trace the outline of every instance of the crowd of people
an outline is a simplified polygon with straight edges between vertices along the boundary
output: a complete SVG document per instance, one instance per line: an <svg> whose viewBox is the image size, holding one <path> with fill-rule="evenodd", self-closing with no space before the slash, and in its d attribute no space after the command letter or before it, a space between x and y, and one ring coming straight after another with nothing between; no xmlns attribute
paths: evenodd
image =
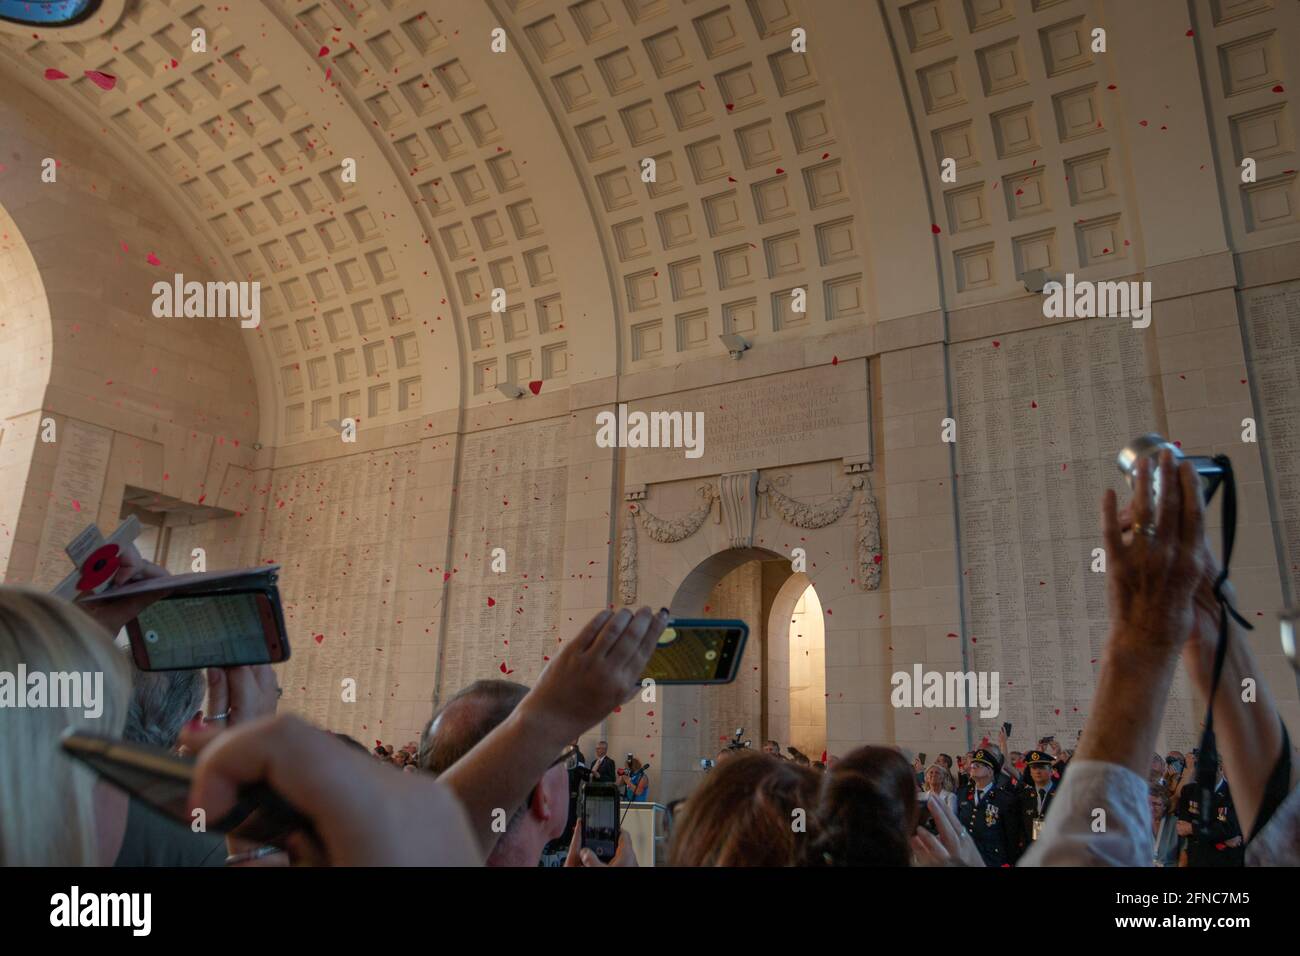
<svg viewBox="0 0 1300 956"><path fill-rule="evenodd" d="M275 711L279 692L270 666L143 673L108 638L140 609L108 602L83 609L29 589L0 586L0 670L92 671L104 674L103 710L93 730L197 756L189 806L219 821L248 784L264 784L298 813L299 820L275 839L249 840L246 830L196 834L91 775L59 751L63 732L87 724L80 709L51 707L8 711L0 738L0 805L27 807L29 812L0 814L0 864L267 864L536 866L549 850L570 866L605 866L582 842L571 788L573 774L617 785L625 802L649 800L649 769L630 753L620 768L602 740L589 762L576 741L632 697L669 615L646 608L602 611L564 643L532 687L505 680L477 680L434 712L418 743L369 747ZM1202 788L1194 775L1199 753L1155 754L1154 747L1178 657L1204 699L1212 692L1219 605L1213 590L1218 570L1205 537L1198 479L1166 455L1159 463L1161 495L1153 496L1151 463L1139 467L1132 510L1121 515L1113 492L1102 503L1111 624L1090 716L1072 751L1048 737L1026 751L1011 751L1005 735L955 759L942 753L931 763L891 746L865 745L839 756L782 758L779 743L723 750L694 793L674 808L666 861L674 866L1035 865L1228 865L1300 863L1300 771L1279 712L1240 632L1232 631L1213 703L1221 762L1215 788ZM117 583L167 572L127 555ZM611 865L638 865L625 831ZM1256 680L1256 697L1247 705L1236 691L1246 675Z"/></svg>

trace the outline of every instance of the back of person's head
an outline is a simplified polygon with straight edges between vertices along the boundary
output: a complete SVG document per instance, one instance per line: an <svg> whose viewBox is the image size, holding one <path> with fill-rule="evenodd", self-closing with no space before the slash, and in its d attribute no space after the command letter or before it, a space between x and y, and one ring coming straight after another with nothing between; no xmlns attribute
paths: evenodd
<svg viewBox="0 0 1300 956"><path fill-rule="evenodd" d="M184 725L201 709L205 690L203 670L142 671L131 663L132 689L123 736L126 740L174 751Z"/></svg>
<svg viewBox="0 0 1300 956"><path fill-rule="evenodd" d="M508 717L528 692L528 687L518 683L504 680L477 680L457 693L434 714L421 737L418 759L419 768L439 775L462 757Z"/></svg>
<svg viewBox="0 0 1300 956"><path fill-rule="evenodd" d="M906 758L894 748L865 745L838 759L822 778L815 811L809 827L812 838L807 845L806 864L817 866L909 866L911 861L910 841L916 830L920 811L914 774Z"/></svg>
<svg viewBox="0 0 1300 956"><path fill-rule="evenodd" d="M798 863L800 842L809 839L809 833L794 826L796 810L808 810L815 798L819 776L808 767L759 753L740 752L719 763L677 813L668 859L672 866L790 866Z"/></svg>
<svg viewBox="0 0 1300 956"><path fill-rule="evenodd" d="M101 735L120 736L126 716L131 680L127 662L104 629L71 604L27 588L0 586L0 673L14 681L13 692L35 706L5 707L0 749L0 866L33 865L92 865L98 862L94 795L96 776L62 751L59 738L69 726ZM21 664L27 676L26 686L16 681ZM43 698L34 697L43 684Z"/></svg>
<svg viewBox="0 0 1300 956"><path fill-rule="evenodd" d="M418 759L419 769L438 774L443 773L466 754L509 716L528 693L527 686L504 680L480 680L469 685L450 699L434 716L422 735ZM569 809L568 773L564 765L556 763L550 767L522 805L513 809L505 829L486 861L488 866L536 866L546 843L560 835L565 828Z"/></svg>

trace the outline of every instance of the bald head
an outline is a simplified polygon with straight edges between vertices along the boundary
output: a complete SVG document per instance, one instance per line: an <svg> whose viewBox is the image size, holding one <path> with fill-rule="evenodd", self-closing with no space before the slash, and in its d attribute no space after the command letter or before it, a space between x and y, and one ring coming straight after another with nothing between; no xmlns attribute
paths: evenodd
<svg viewBox="0 0 1300 956"><path fill-rule="evenodd" d="M440 774L462 757L508 717L528 692L528 688L520 683L502 680L479 680L469 685L454 696L432 717L421 738L418 761L420 769Z"/></svg>

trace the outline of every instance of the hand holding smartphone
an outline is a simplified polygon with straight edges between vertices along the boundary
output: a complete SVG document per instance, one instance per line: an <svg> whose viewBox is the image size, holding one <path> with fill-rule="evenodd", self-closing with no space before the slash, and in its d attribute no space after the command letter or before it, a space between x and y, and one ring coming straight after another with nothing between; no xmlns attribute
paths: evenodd
<svg viewBox="0 0 1300 956"><path fill-rule="evenodd" d="M651 679L660 684L725 684L735 680L749 630L748 625L740 620L670 619L662 634L643 674L643 679Z"/></svg>
<svg viewBox="0 0 1300 956"><path fill-rule="evenodd" d="M125 625L136 665L144 671L189 669L277 663L287 660L290 654L277 582L278 565L247 570L157 577L111 589L80 602L90 610L125 605L142 607Z"/></svg>
<svg viewBox="0 0 1300 956"><path fill-rule="evenodd" d="M592 850L600 861L607 864L613 860L618 848L620 825L620 801L617 784L594 781L587 781L580 785L578 811L582 829L582 847Z"/></svg>

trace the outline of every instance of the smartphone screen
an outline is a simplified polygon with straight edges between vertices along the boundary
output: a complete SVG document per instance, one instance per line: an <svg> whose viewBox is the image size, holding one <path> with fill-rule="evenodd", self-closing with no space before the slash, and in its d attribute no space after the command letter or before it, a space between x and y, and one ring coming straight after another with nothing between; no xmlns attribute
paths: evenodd
<svg viewBox="0 0 1300 956"><path fill-rule="evenodd" d="M146 608L127 628L136 664L143 670L167 670L277 663L289 657L279 606L265 591L249 591L198 595L179 595L158 601Z"/></svg>
<svg viewBox="0 0 1300 956"><path fill-rule="evenodd" d="M738 620L704 620L674 619L665 629L642 677L653 679L656 683L699 684L728 683L734 680L748 634L748 624Z"/></svg>
<svg viewBox="0 0 1300 956"><path fill-rule="evenodd" d="M582 785L579 798L579 812L583 825L582 842L583 846L592 850L601 861L607 863L613 859L618 847L620 801L617 786L611 783L588 781Z"/></svg>

